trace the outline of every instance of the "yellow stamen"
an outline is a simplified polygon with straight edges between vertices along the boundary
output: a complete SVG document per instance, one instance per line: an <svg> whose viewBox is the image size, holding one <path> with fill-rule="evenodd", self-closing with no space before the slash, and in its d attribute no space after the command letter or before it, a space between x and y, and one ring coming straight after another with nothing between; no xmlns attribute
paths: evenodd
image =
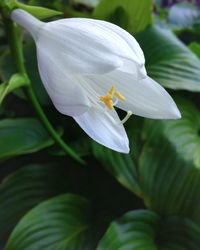
<svg viewBox="0 0 200 250"><path fill-rule="evenodd" d="M123 101L125 101L125 97L120 94L120 92L116 91L115 94L117 97Z"/></svg>
<svg viewBox="0 0 200 250"><path fill-rule="evenodd" d="M100 96L100 101L104 102L105 105L111 110L113 110L113 95L115 94L117 97L118 98L122 100L123 101L125 101L125 97L119 92L117 90L114 94L114 84L109 91L106 95L107 96ZM115 101L114 105L116 104L118 100L116 100L116 103Z"/></svg>
<svg viewBox="0 0 200 250"><path fill-rule="evenodd" d="M105 105L111 110L113 110L113 100L114 88L114 84L112 87L106 95L107 96L100 96L100 101L104 102Z"/></svg>
<svg viewBox="0 0 200 250"><path fill-rule="evenodd" d="M108 93L112 96L113 99L114 88L115 86L113 84L112 86Z"/></svg>
<svg viewBox="0 0 200 250"><path fill-rule="evenodd" d="M125 97L122 95L121 94L121 93L117 91L114 94L114 84L105 96L100 96L100 101L104 102L105 105L111 110L113 110L113 105L115 106L118 102L119 98L120 99L123 101L125 101ZM129 119L132 114L132 112L130 111L128 111L126 116L119 122L116 122L112 116L105 110L104 110L106 115L107 115L114 124L119 125L123 124L124 123ZM115 94L117 98L116 99L114 103L113 102L113 95Z"/></svg>

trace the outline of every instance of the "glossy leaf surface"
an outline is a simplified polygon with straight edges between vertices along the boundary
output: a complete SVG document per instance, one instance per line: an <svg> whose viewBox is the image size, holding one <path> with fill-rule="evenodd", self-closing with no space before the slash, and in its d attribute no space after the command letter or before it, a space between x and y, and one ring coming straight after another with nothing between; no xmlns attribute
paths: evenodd
<svg viewBox="0 0 200 250"><path fill-rule="evenodd" d="M66 191L69 184L68 179L68 172L66 166L59 166L59 169L57 169L56 165L45 165L34 164L24 167L13 173L4 179L0 187L0 225L1 223L0 232L0 243L4 242L8 236L11 231L19 220L33 207L46 199L65 191Z"/></svg>
<svg viewBox="0 0 200 250"><path fill-rule="evenodd" d="M53 198L42 203L28 213L20 222L16 227L9 239L5 248L5 250L14 249L18 250L25 249L23 250L36 249L69 249L73 250L84 249L95 249L92 246L94 238L89 230L91 214L91 210L89 202L85 199L79 196L70 194L65 194Z"/></svg>
<svg viewBox="0 0 200 250"><path fill-rule="evenodd" d="M146 60L146 65L148 73L152 78L165 87L170 88L175 90L179 90L200 91L200 60L173 34L170 30L156 26L152 26L152 27L139 34L135 36L140 45L144 52Z"/></svg>
<svg viewBox="0 0 200 250"><path fill-rule="evenodd" d="M97 250L117 250L121 249L126 250L142 249L149 250L154 250L158 249L162 250L167 249L191 249L198 250L200 242L199 237L200 232L200 228L191 221L185 218L175 217L169 217L161 220L160 216L153 212L148 210L138 210L129 212L112 223L108 229L106 233L100 242Z"/></svg>
<svg viewBox="0 0 200 250"><path fill-rule="evenodd" d="M18 118L16 119L5 119L0 121L0 160L5 160L12 157L19 155L35 152L49 146L53 144L54 142L50 137L42 125L37 119L33 118Z"/></svg>
<svg viewBox="0 0 200 250"><path fill-rule="evenodd" d="M146 120L143 137L147 140L140 158L139 165L140 185L146 206L163 214L176 214L188 216L198 222L200 222L200 218L199 214L200 208L199 196L200 188L200 139L198 133L200 126L200 112L189 102L185 101L182 99L176 99L182 115L182 119L174 121L156 121Z"/></svg>

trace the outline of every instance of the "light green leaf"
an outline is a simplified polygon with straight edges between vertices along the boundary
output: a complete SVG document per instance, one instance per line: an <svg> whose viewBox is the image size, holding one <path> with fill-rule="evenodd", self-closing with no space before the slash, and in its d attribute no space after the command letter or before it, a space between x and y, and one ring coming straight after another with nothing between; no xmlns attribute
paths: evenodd
<svg viewBox="0 0 200 250"><path fill-rule="evenodd" d="M94 236L97 232L97 229L90 230L91 211L90 204L86 199L77 195L65 194L53 198L42 203L33 209L26 215L22 219L16 227L10 237L4 250L22 250L41 249L45 250L54 249L61 249L80 250L85 249L90 250L94 250Z"/></svg>
<svg viewBox="0 0 200 250"><path fill-rule="evenodd" d="M97 6L94 10L93 14L93 18L100 19L113 22L130 32L136 32L143 31L148 25L152 24L152 1L150 0L140 1L142 0L133 0L135 1L129 0L102 0Z"/></svg>
<svg viewBox="0 0 200 250"><path fill-rule="evenodd" d="M147 140L140 158L139 165L140 186L142 191L144 200L147 207L157 211L162 214L177 214L187 216L196 221L196 222L200 222L200 202L199 198L200 190L200 138L198 134L200 127L200 113L191 103L186 101L183 99L176 99L176 103L177 103L182 115L182 119L173 121L160 121L146 120L143 137Z"/></svg>
<svg viewBox="0 0 200 250"><path fill-rule="evenodd" d="M0 187L0 236L0 244L3 244L6 239L11 231L19 220L33 207L46 199L61 193L62 192L66 192L69 184L68 178L69 178L68 168L65 166L59 166L59 168L55 165L39 165L33 164L22 168L18 170L4 179Z"/></svg>
<svg viewBox="0 0 200 250"><path fill-rule="evenodd" d="M5 82L1 84L0 85L0 107L2 103L7 94L8 94L14 90L14 89L24 86L28 84L28 81L26 77L21 74L17 74L13 75L9 81L10 82Z"/></svg>
<svg viewBox="0 0 200 250"><path fill-rule="evenodd" d="M173 249L180 250L187 249L198 250L200 243L200 228L191 221L185 218L175 217L162 218L154 212L147 210L138 210L129 212L111 224L106 233L100 242L97 250L140 250L154 250L158 249L162 250Z"/></svg>
<svg viewBox="0 0 200 250"><path fill-rule="evenodd" d="M188 46L191 51L198 56L199 59L200 57L200 44L196 42L193 42L188 45Z"/></svg>
<svg viewBox="0 0 200 250"><path fill-rule="evenodd" d="M20 8L26 11L32 15L39 19L43 19L53 17L58 15L62 15L62 12L46 8L38 6L32 6L20 3L21 2L15 1L15 3L14 7L16 8Z"/></svg>
<svg viewBox="0 0 200 250"><path fill-rule="evenodd" d="M153 26L141 33L135 36L143 50L145 55L148 74L159 83L165 87L173 89L195 91L200 91L200 60L178 39L170 30L163 28L162 29L156 26Z"/></svg>
<svg viewBox="0 0 200 250"><path fill-rule="evenodd" d="M17 118L15 119L5 119L0 121L0 161L19 155L35 152L49 146L55 142L50 137L42 125L37 119L31 118Z"/></svg>

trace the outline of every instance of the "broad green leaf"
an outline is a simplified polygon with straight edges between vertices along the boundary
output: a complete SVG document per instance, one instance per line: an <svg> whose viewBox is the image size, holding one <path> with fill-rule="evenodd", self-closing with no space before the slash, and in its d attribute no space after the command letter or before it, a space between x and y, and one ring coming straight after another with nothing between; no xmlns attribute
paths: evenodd
<svg viewBox="0 0 200 250"><path fill-rule="evenodd" d="M15 8L19 8L24 10L28 12L32 15L39 19L43 19L53 17L58 15L62 15L62 12L61 12L54 10L38 6L32 6L20 3L21 2L15 1L15 5L14 6Z"/></svg>
<svg viewBox="0 0 200 250"><path fill-rule="evenodd" d="M137 180L138 177L137 174L136 166L131 155L127 154L127 155L116 152L100 145L94 142L92 144L93 148L93 152L95 157L100 160L100 161L104 166L119 182L120 183L127 188L138 195L140 195L140 189Z"/></svg>
<svg viewBox="0 0 200 250"><path fill-rule="evenodd" d="M131 117L132 121L128 122L127 130L129 139L130 153L126 154L119 153L94 142L92 144L93 154L104 166L118 181L120 183L131 191L135 193L139 196L141 195L140 187L138 183L137 160L138 153L140 146L140 140L139 142L141 130L143 120L135 117Z"/></svg>
<svg viewBox="0 0 200 250"><path fill-rule="evenodd" d="M135 250L154 250L158 249L163 250L171 249L182 250L187 249L198 250L200 243L200 228L188 219L179 217L173 217L163 218L151 211L147 210L137 210L129 212L111 224L106 233L100 242L97 249L100 250Z"/></svg>
<svg viewBox="0 0 200 250"><path fill-rule="evenodd" d="M186 101L183 99L176 99L176 103L177 103L182 115L182 119L171 121L160 121L146 120L143 137L147 140L140 158L139 165L140 186L146 206L162 214L177 214L187 216L193 219L197 222L200 222L200 202L199 198L200 190L200 140L199 136L200 120L200 113L191 103Z"/></svg>
<svg viewBox="0 0 200 250"><path fill-rule="evenodd" d="M152 23L152 1L150 0L133 0L135 1L129 0L102 0L96 8L94 9L93 16L95 18L113 22L119 25L124 28L130 32L137 32L142 31L148 26Z"/></svg>
<svg viewBox="0 0 200 250"><path fill-rule="evenodd" d="M188 45L188 46L191 51L198 56L199 59L200 57L200 43L194 42L193 42Z"/></svg>
<svg viewBox="0 0 200 250"><path fill-rule="evenodd" d="M3 243L6 239L11 231L19 220L33 207L41 202L62 192L66 192L69 184L69 175L66 166L62 166L50 165L39 165L34 164L27 166L20 169L3 180L3 181L0 187L0 236L0 243Z"/></svg>
<svg viewBox="0 0 200 250"><path fill-rule="evenodd" d="M19 155L35 152L44 148L52 145L54 142L52 138L50 138L48 134L42 125L37 119L31 118L17 118L15 119L5 119L0 121L0 161Z"/></svg>
<svg viewBox="0 0 200 250"><path fill-rule="evenodd" d="M200 24L200 9L195 6L194 4L190 3L178 3L170 8L168 18L168 22L172 24L176 27L192 27L196 24Z"/></svg>
<svg viewBox="0 0 200 250"><path fill-rule="evenodd" d="M158 215L150 211L136 210L127 213L114 222L112 222L107 231L101 240L98 246L97 250L118 250L125 249L129 250L140 249L157 250L154 243L155 235L156 228L158 224L160 219Z"/></svg>
<svg viewBox="0 0 200 250"><path fill-rule="evenodd" d="M3 82L5 83L0 84L0 107L2 103L7 94L8 94L14 90L14 89L24 86L28 84L28 81L26 77L21 74L14 74L8 82Z"/></svg>
<svg viewBox="0 0 200 250"><path fill-rule="evenodd" d="M90 250L94 250L94 241L95 237L94 235L98 233L97 229L91 227L91 205L86 199L77 195L65 194L53 198L42 203L33 209L23 217L12 233L4 250L22 250L41 249L45 250L54 249L62 249L79 250L85 249Z"/></svg>
<svg viewBox="0 0 200 250"><path fill-rule="evenodd" d="M178 39L170 30L156 26L153 26L141 33L135 36L143 50L145 55L148 74L153 78L159 83L165 87L173 89L195 91L200 91L200 60Z"/></svg>

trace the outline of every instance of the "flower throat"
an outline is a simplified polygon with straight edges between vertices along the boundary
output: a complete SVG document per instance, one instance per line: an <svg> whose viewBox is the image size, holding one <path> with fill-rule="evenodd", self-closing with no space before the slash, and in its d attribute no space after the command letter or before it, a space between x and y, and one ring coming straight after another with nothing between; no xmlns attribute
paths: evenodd
<svg viewBox="0 0 200 250"><path fill-rule="evenodd" d="M125 101L125 98L120 92L116 91L114 92L115 85L114 87L114 84L105 96L100 96L100 101L101 101L111 110L115 109L112 107L114 106L118 103L119 99L123 101ZM126 116L119 122L116 122L113 118L109 116L114 123L118 125L125 123L130 117L132 114L132 112L130 111L128 111ZM116 98L115 102L113 102L114 94L116 97Z"/></svg>

